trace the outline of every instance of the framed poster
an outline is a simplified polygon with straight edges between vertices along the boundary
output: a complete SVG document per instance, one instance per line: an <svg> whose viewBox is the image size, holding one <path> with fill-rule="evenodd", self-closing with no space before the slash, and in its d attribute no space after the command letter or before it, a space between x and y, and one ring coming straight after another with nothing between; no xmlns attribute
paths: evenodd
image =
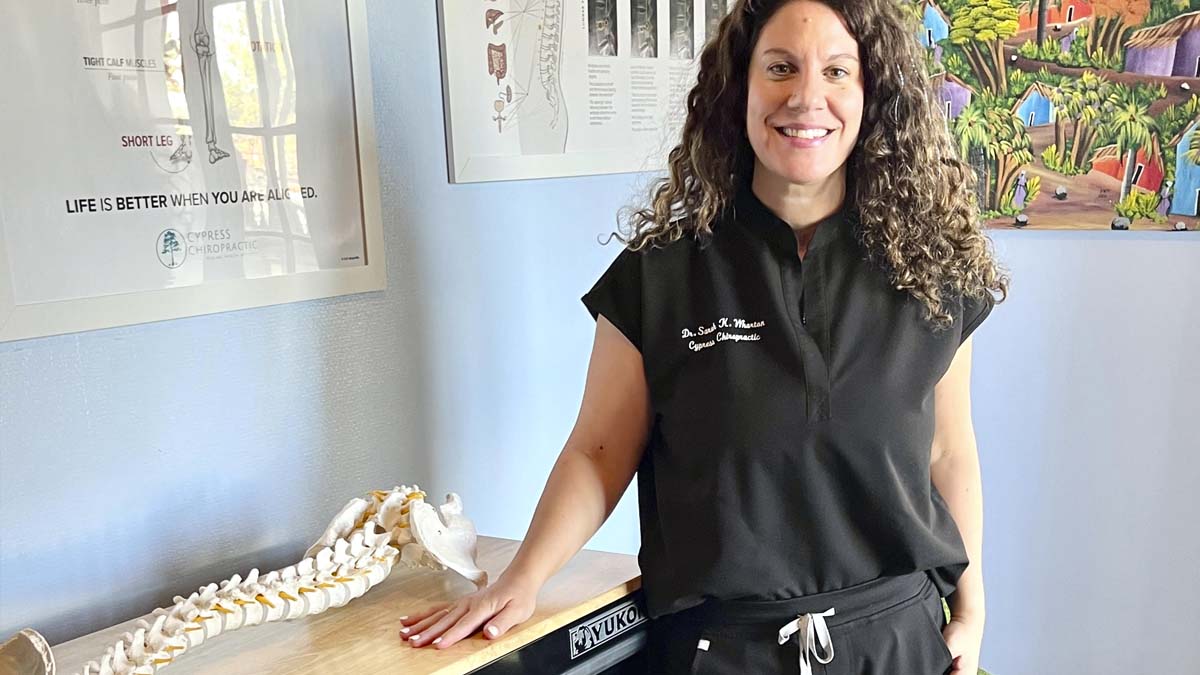
<svg viewBox="0 0 1200 675"><path fill-rule="evenodd" d="M51 0L0 3L0 43L8 45L7 92L0 104L0 330L0 340L12 340L382 289L385 279L364 0Z"/></svg>
<svg viewBox="0 0 1200 675"><path fill-rule="evenodd" d="M664 168L666 154L677 142L684 120L686 95L695 83L700 50L733 3L728 0L438 0L450 179L456 183L658 170Z"/></svg>

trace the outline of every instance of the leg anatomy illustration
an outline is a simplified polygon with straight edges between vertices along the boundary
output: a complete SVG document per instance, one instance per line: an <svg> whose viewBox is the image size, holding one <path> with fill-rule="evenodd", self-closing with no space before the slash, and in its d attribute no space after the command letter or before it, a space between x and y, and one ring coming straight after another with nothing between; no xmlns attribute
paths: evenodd
<svg viewBox="0 0 1200 675"><path fill-rule="evenodd" d="M196 28L192 36L192 47L198 59L206 126L206 141L208 148L210 164L230 156L227 152L217 146L213 105L211 60L213 56L212 37L207 28L207 9L205 5L206 0L197 0L197 19Z"/></svg>

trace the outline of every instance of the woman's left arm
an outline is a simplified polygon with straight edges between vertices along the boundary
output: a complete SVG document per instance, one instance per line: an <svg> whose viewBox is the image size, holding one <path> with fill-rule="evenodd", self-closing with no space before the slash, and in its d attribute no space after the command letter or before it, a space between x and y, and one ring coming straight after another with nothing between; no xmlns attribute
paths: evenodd
<svg viewBox="0 0 1200 675"><path fill-rule="evenodd" d="M955 672L976 672L985 619L985 602L982 569L982 505L981 482L977 448L971 417L970 393L971 337L959 347L948 370L935 387L935 430L931 453L931 477L934 485L946 503L958 527L968 555L969 565L959 580L955 592L947 599L951 612L951 623L944 631L948 646L956 658Z"/></svg>

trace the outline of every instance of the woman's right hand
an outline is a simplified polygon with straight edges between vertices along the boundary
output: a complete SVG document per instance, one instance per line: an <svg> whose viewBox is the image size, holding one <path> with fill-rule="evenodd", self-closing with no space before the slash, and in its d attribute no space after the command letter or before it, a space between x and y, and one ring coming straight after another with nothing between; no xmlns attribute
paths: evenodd
<svg viewBox="0 0 1200 675"><path fill-rule="evenodd" d="M441 603L401 620L400 637L416 648L432 644L443 650L483 629L484 638L495 639L532 616L539 590L597 531L630 485L645 450L654 418L641 352L631 341L603 315L598 313L595 340L579 417L550 475L525 538L509 566L494 584L449 604Z"/></svg>
<svg viewBox="0 0 1200 675"><path fill-rule="evenodd" d="M503 635L512 627L529 619L535 608L538 584L519 576L507 577L503 576L493 584L453 602L435 605L419 613L401 618L400 637L414 647L422 647L431 643L439 649L446 649L461 640L472 635L482 627L485 638L494 639Z"/></svg>

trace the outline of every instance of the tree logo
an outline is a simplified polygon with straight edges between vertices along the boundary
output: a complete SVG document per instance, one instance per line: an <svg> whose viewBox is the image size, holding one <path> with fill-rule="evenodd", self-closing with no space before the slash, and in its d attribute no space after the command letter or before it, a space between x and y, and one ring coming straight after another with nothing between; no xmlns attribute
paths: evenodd
<svg viewBox="0 0 1200 675"><path fill-rule="evenodd" d="M183 235L175 229L166 229L158 236L156 249L159 262L170 270L180 267L186 259L187 253Z"/></svg>

